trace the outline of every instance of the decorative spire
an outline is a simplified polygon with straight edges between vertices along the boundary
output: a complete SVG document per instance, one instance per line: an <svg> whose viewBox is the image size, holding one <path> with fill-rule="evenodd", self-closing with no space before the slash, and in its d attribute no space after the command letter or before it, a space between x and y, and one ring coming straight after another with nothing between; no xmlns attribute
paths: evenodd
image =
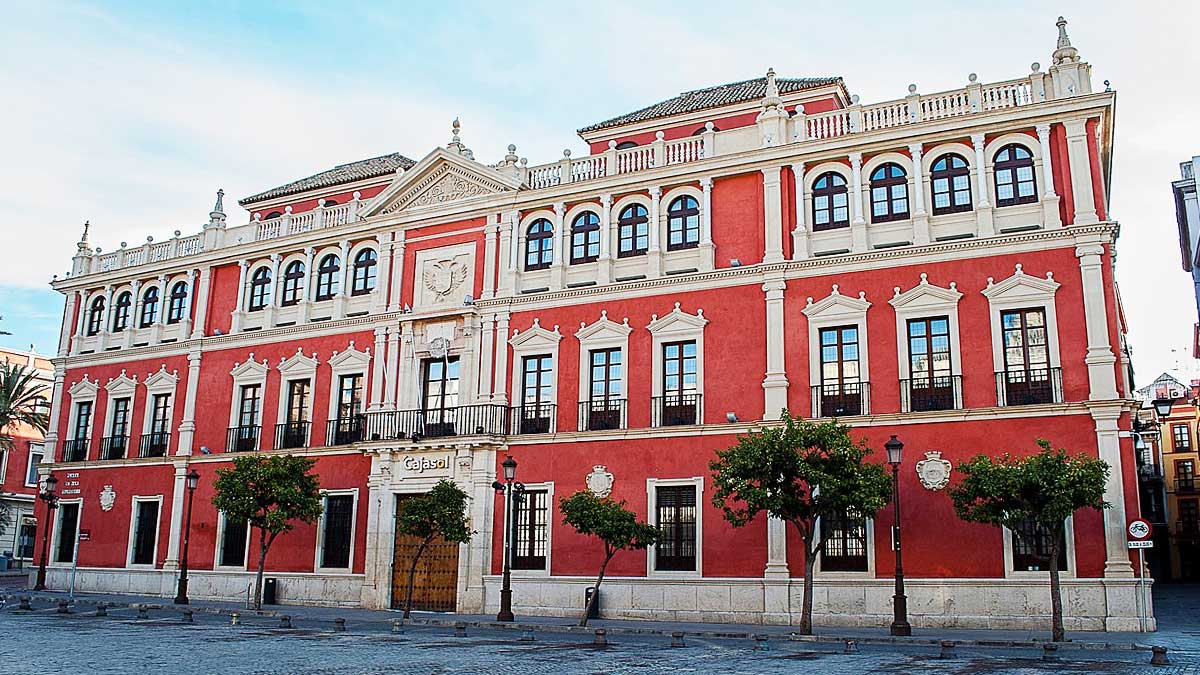
<svg viewBox="0 0 1200 675"><path fill-rule="evenodd" d="M223 209L223 201L224 193L223 189L218 189L216 196L216 200L213 209L210 213L210 220L207 226L209 228L224 228L226 224L226 215Z"/></svg>
<svg viewBox="0 0 1200 675"><path fill-rule="evenodd" d="M460 135L461 129L459 118L457 116L452 123L452 137L450 142L447 146L447 149L460 155L468 159L474 160L473 152L462 143Z"/></svg>
<svg viewBox="0 0 1200 675"><path fill-rule="evenodd" d="M1057 47L1052 56L1052 61L1055 65L1059 65L1067 63L1075 63L1079 61L1078 50L1073 47L1066 31L1067 22L1064 17L1060 16L1056 24L1058 29Z"/></svg>
<svg viewBox="0 0 1200 675"><path fill-rule="evenodd" d="M1059 16L1057 21L1058 35L1057 47L1059 49L1072 46L1068 35L1066 31L1066 27L1068 23L1063 16Z"/></svg>
<svg viewBox="0 0 1200 675"><path fill-rule="evenodd" d="M778 86L776 82L776 75L773 68L769 68L766 75L766 92L763 104L766 107L772 107L781 105L782 103Z"/></svg>
<svg viewBox="0 0 1200 675"><path fill-rule="evenodd" d="M82 236L80 240L77 244L77 251L82 254L86 253L91 254L91 249L89 241L90 221L85 221Z"/></svg>

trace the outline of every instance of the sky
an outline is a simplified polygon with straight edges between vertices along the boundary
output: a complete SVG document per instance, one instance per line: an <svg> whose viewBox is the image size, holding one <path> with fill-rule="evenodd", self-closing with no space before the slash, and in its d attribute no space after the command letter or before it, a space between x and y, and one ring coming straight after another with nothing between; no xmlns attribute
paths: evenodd
<svg viewBox="0 0 1200 675"><path fill-rule="evenodd" d="M498 162L511 142L532 165L587 151L574 129L691 89L760 76L771 66L784 77L840 75L864 103L902 98L911 82L929 93L963 86L972 72L984 83L1024 76L1034 60L1049 67L1059 13L1067 16L1072 43L1092 66L1094 87L1108 80L1118 93L1111 200L1113 217L1121 223L1117 276L1125 306L1139 387L1164 370L1195 371L1189 351L1195 312L1189 275L1181 270L1170 182L1179 177L1178 163L1200 152L1200 51L1191 46L1200 17L1200 2L981 2L688 2L520 3L303 1L269 2L104 3L0 0L5 17L0 29L0 178L4 194L0 230L0 332L0 345L54 353L63 299L46 284L67 271L85 219L92 223L91 242L105 249L199 231L222 187L231 225L249 220L236 199L345 162L397 151L416 159L449 140L451 120L460 117L464 141L482 162Z"/></svg>

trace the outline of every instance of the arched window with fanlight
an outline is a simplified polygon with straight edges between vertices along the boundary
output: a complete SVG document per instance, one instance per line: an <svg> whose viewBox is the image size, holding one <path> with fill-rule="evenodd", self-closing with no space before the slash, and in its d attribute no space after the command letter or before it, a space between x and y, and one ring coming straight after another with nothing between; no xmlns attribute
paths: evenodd
<svg viewBox="0 0 1200 675"><path fill-rule="evenodd" d="M132 292L126 291L119 294L113 306L113 310L111 324L111 332L117 332L124 331L128 325L132 301Z"/></svg>
<svg viewBox="0 0 1200 675"><path fill-rule="evenodd" d="M102 329L105 312L105 300L104 296L98 296L92 302L88 311L87 332L87 336L93 336L98 334Z"/></svg>
<svg viewBox="0 0 1200 675"><path fill-rule="evenodd" d="M375 290L377 274L377 255L375 250L370 247L359 252L355 257L352 268L352 280L351 295L356 296L367 294Z"/></svg>
<svg viewBox="0 0 1200 675"><path fill-rule="evenodd" d="M813 184L812 197L813 231L819 231L835 229L849 226L848 190L845 178L839 173L831 171L820 175Z"/></svg>
<svg viewBox="0 0 1200 675"><path fill-rule="evenodd" d="M689 195L684 195L673 200L668 207L667 251L687 249L696 247L699 243L700 226L699 217L699 205L696 199Z"/></svg>
<svg viewBox="0 0 1200 675"><path fill-rule="evenodd" d="M933 208L933 215L941 215L969 211L972 207L970 171L967 161L959 154L949 153L938 157L933 164L930 173Z"/></svg>
<svg viewBox="0 0 1200 675"><path fill-rule="evenodd" d="M167 313L167 324L176 324L183 320L187 306L188 290L188 282L184 281L179 281L172 285L169 297Z"/></svg>
<svg viewBox="0 0 1200 675"><path fill-rule="evenodd" d="M270 269L264 266L256 270L251 277L248 301L248 311L258 311L264 309L270 300L270 293L272 282Z"/></svg>
<svg viewBox="0 0 1200 675"><path fill-rule="evenodd" d="M649 219L646 207L639 203L629 205L622 209L618 217L618 258L637 256L646 254L648 250Z"/></svg>
<svg viewBox="0 0 1200 675"><path fill-rule="evenodd" d="M158 318L159 300L159 288L155 285L151 285L143 294L139 320L139 327L144 328L154 325Z"/></svg>
<svg viewBox="0 0 1200 675"><path fill-rule="evenodd" d="M302 261L296 260L288 264L285 268L282 284L280 302L281 306L293 306L299 303L302 296L302 291L305 274L305 266Z"/></svg>
<svg viewBox="0 0 1200 675"><path fill-rule="evenodd" d="M340 259L338 255L332 253L326 255L320 260L317 271L315 295L315 300L322 301L331 299L337 294L339 287Z"/></svg>
<svg viewBox="0 0 1200 675"><path fill-rule="evenodd" d="M1035 176L1034 160L1029 150L1021 144L1007 144L996 153L993 164L997 206L1002 207L1036 202L1038 198Z"/></svg>
<svg viewBox="0 0 1200 675"><path fill-rule="evenodd" d="M539 218L530 224L526 232L525 253L525 271L531 271L549 268L553 260L553 227L550 221L544 218Z"/></svg>
<svg viewBox="0 0 1200 675"><path fill-rule="evenodd" d="M886 163L872 171L870 184L872 211L872 223L878 223L908 219L909 213L907 176L903 168L894 163Z"/></svg>
<svg viewBox="0 0 1200 675"><path fill-rule="evenodd" d="M585 211L574 218L571 227L571 253L570 260L571 264L577 264L597 261L599 256L600 242L600 228L598 215L591 211Z"/></svg>

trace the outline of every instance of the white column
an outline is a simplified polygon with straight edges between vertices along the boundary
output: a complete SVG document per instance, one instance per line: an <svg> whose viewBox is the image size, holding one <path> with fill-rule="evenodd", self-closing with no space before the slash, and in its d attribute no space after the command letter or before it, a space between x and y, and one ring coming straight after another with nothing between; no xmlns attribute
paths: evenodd
<svg viewBox="0 0 1200 675"><path fill-rule="evenodd" d="M787 283L781 278L768 280L761 288L765 292L766 310L766 371L762 386L764 390L764 420L778 420L782 410L787 408L788 381L786 376L784 357L784 291Z"/></svg>
<svg viewBox="0 0 1200 675"><path fill-rule="evenodd" d="M138 279L134 279L131 284L131 296L130 315L122 335L123 344L125 348L129 348L133 346L135 332L140 328L141 290L141 281Z"/></svg>
<svg viewBox="0 0 1200 675"><path fill-rule="evenodd" d="M482 317L480 356L480 376L478 380L478 401L490 404L492 397L492 388L495 375L493 371L493 360L495 352L495 336L496 318L494 314L489 314Z"/></svg>
<svg viewBox="0 0 1200 675"><path fill-rule="evenodd" d="M110 344L113 307L113 296L114 288L112 284L105 286L105 294L104 317L100 327L99 340L99 347L98 351L104 351Z"/></svg>
<svg viewBox="0 0 1200 675"><path fill-rule="evenodd" d="M494 384L492 392L492 402L499 405L508 405L509 401L507 391L508 356L510 348L508 343L510 314L506 312L497 315L495 368L494 373Z"/></svg>
<svg viewBox="0 0 1200 675"><path fill-rule="evenodd" d="M188 353L188 377L185 392L184 404L182 410L182 417L178 429L179 435L176 455L185 456L193 454L192 446L195 428L196 405L199 385L202 353L197 346Z"/></svg>
<svg viewBox="0 0 1200 675"><path fill-rule="evenodd" d="M985 136L981 133L971 135L972 143L975 155L975 171L977 199L976 203L977 235L981 237L989 237L995 235L992 213L992 206L990 202L985 147Z"/></svg>
<svg viewBox="0 0 1200 675"><path fill-rule="evenodd" d="M790 573L787 561L786 537L787 525L785 521L768 515L767 524L767 561L764 571L764 623L778 625L790 624L790 594L789 590Z"/></svg>
<svg viewBox="0 0 1200 675"><path fill-rule="evenodd" d="M389 511L385 503L394 503L394 496L385 489L390 476L391 450L383 449L371 456L371 468L367 480L367 492L365 504L367 510L364 561L364 577L360 601L363 607L382 610L388 606L387 600L391 586L391 552L384 549L383 543L392 525L384 519L384 513Z"/></svg>
<svg viewBox="0 0 1200 675"><path fill-rule="evenodd" d="M553 207L555 214L553 259L551 266L551 288L556 290L561 289L565 286L565 270L567 262L567 252L569 244L569 235L566 231L565 214L566 207L564 203L556 203Z"/></svg>
<svg viewBox="0 0 1200 675"><path fill-rule="evenodd" d="M612 277L612 269L611 240L613 236L612 219L611 211L613 199L611 194L602 194L600 198L600 245L597 275L597 284L606 284L610 282Z"/></svg>
<svg viewBox="0 0 1200 675"><path fill-rule="evenodd" d="M1074 224L1089 224L1098 222L1098 215L1095 208L1094 189L1091 172L1090 152L1087 143L1086 125L1087 120L1081 118L1064 122L1069 160L1073 200L1075 212Z"/></svg>
<svg viewBox="0 0 1200 675"><path fill-rule="evenodd" d="M497 238L499 226L499 214L489 213L487 217L487 223L485 227L484 262L481 298L486 300L495 297L497 266Z"/></svg>
<svg viewBox="0 0 1200 675"><path fill-rule="evenodd" d="M82 339L85 333L90 306L91 293L89 289L77 293L80 297L78 314L76 322L75 335L76 339ZM72 345L71 352L78 352L77 345Z"/></svg>
<svg viewBox="0 0 1200 675"><path fill-rule="evenodd" d="M1080 264L1085 316L1085 326L1088 346L1085 362L1089 369L1089 400L1112 400L1118 397L1115 371L1116 357L1111 347L1102 266L1103 245L1098 241L1077 243L1075 251Z"/></svg>
<svg viewBox="0 0 1200 675"><path fill-rule="evenodd" d="M390 309L389 300L389 293L391 282L390 274L393 234L389 231L380 233L376 236L377 244L377 280L376 287L372 294L371 313L382 313Z"/></svg>
<svg viewBox="0 0 1200 675"><path fill-rule="evenodd" d="M1103 512L1106 557L1104 577L1133 577L1133 568L1126 545L1126 524L1125 497L1123 484L1124 474L1121 455L1118 423L1122 410L1122 403L1102 404L1091 408L1091 413L1095 423L1099 458L1109 466L1108 478L1105 485L1104 498L1110 505Z"/></svg>
<svg viewBox="0 0 1200 675"><path fill-rule="evenodd" d="M275 253L270 256L271 264L271 288L269 296L269 300L265 308L265 324L264 328L270 328L274 327L275 313L280 300L279 296L280 282L279 274L282 256L278 253Z"/></svg>
<svg viewBox="0 0 1200 675"><path fill-rule="evenodd" d="M647 276L652 279L662 275L662 251L660 242L661 224L661 203L662 189L657 186L649 187L649 194L651 198L651 204L648 237L647 266Z"/></svg>
<svg viewBox="0 0 1200 675"><path fill-rule="evenodd" d="M390 275L391 279L390 301L387 306L389 312L399 312L402 308L402 297L404 285L404 268L406 248L405 232L399 232L394 239L392 260L390 265L391 271Z"/></svg>
<svg viewBox="0 0 1200 675"><path fill-rule="evenodd" d="M783 251L783 240L781 173L781 167L762 168L763 182L763 208L764 212L765 242L763 261L767 263L780 262L784 260Z"/></svg>
<svg viewBox="0 0 1200 675"><path fill-rule="evenodd" d="M174 476L170 512L170 525L166 558L162 570L178 570L186 488L186 475L188 471L188 458L173 460ZM168 582L164 579L164 585Z"/></svg>
<svg viewBox="0 0 1200 675"><path fill-rule="evenodd" d="M65 379L65 367L60 362L55 365L51 399L51 407L45 439L45 448L44 461L52 462L57 455L56 450L61 413L63 402L63 395Z"/></svg>
<svg viewBox="0 0 1200 675"><path fill-rule="evenodd" d="M1041 189L1044 219L1046 229L1062 227L1061 216L1059 209L1060 198L1054 190L1054 178L1050 138L1051 124L1037 124L1036 131L1038 136L1041 153L1042 171L1042 184Z"/></svg>
<svg viewBox="0 0 1200 675"><path fill-rule="evenodd" d="M402 324L399 334L399 355L397 359L396 382L396 406L402 409L409 409L416 408L420 403L419 383L420 379L420 364L415 352L415 336L413 330L413 323L409 321Z"/></svg>
<svg viewBox="0 0 1200 675"><path fill-rule="evenodd" d="M384 327L377 327L374 331L374 344L368 411L373 412L381 410L383 401L383 388L385 367L386 363L386 340L388 329Z"/></svg>
<svg viewBox="0 0 1200 675"><path fill-rule="evenodd" d="M386 349L388 366L385 371L384 407L389 410L396 409L396 391L399 377L400 369L392 364L398 364L399 354L399 333L394 328L388 332Z"/></svg>
<svg viewBox="0 0 1200 675"><path fill-rule="evenodd" d="M57 357L65 357L69 352L71 339L75 332L75 309L78 305L81 293L77 291L67 295L60 331L57 353Z"/></svg>
<svg viewBox="0 0 1200 675"><path fill-rule="evenodd" d="M931 238L928 214L925 203L925 188L923 172L923 161L922 156L923 148L921 143L912 143L908 146L913 165L912 176L912 197L913 211L912 217L913 229L913 243L919 245L928 244Z"/></svg>
<svg viewBox="0 0 1200 675"><path fill-rule="evenodd" d="M231 332L235 333L240 331L245 309L245 302L246 280L248 268L248 261L242 259L239 263L239 279L237 293L236 307L232 315Z"/></svg>
<svg viewBox="0 0 1200 675"><path fill-rule="evenodd" d="M792 255L792 260L802 260L809 257L809 246L808 233L805 220L807 213L805 202L804 181L806 166L804 162L798 162L791 165L793 177L793 186L795 197L795 220L792 235L793 250Z"/></svg>
<svg viewBox="0 0 1200 675"><path fill-rule="evenodd" d="M500 250L505 257L499 277L497 294L501 296L511 296L519 274L518 232L520 215L518 211L511 211L506 216L506 220L500 225Z"/></svg>
<svg viewBox="0 0 1200 675"><path fill-rule="evenodd" d="M204 267L199 270L199 278L198 287L195 294L196 310L195 321L191 333L191 339L197 339L202 337L206 334L208 299L210 289L211 267Z"/></svg>
<svg viewBox="0 0 1200 675"><path fill-rule="evenodd" d="M299 317L297 323L302 326L307 323L309 318L309 312L314 290L314 282L315 276L314 266L315 248L310 246L305 249L305 274L303 286L303 295L300 299L298 313ZM319 212L313 217L315 218L320 216Z"/></svg>
<svg viewBox="0 0 1200 675"><path fill-rule="evenodd" d="M863 252L867 250L867 238L866 221L864 213L862 174L862 153L854 152L849 155L851 166L852 182L851 187L852 193L851 249L855 252Z"/></svg>
<svg viewBox="0 0 1200 675"><path fill-rule="evenodd" d="M193 269L188 271L187 276L187 296L184 304L180 332L180 339L185 339L189 338L192 332L193 321L191 311L196 300L197 291L196 284L197 271Z"/></svg>
<svg viewBox="0 0 1200 675"><path fill-rule="evenodd" d="M342 240L339 244L339 253L340 259L338 291L335 295L334 304L334 317L340 319L346 316L346 304L349 299L351 278L350 244L349 240Z"/></svg>

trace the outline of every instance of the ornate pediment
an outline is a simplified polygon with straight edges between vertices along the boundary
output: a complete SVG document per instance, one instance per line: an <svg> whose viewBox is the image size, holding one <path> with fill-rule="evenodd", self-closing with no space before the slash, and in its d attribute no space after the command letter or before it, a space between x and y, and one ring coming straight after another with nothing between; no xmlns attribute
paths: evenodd
<svg viewBox="0 0 1200 675"><path fill-rule="evenodd" d="M247 362L236 363L230 374L235 381L248 380L257 380L264 379L268 370L267 360L264 359L260 362L255 362L254 353L250 352Z"/></svg>
<svg viewBox="0 0 1200 675"><path fill-rule="evenodd" d="M360 213L363 217L392 214L407 210L431 208L504 192L517 190L520 186L518 181L491 168L460 155L439 147L410 169L398 174L392 184L367 205Z"/></svg>
<svg viewBox="0 0 1200 675"><path fill-rule="evenodd" d="M136 391L137 381L136 376L132 377L128 376L126 370L122 369L120 373L117 377L109 379L105 386L110 398L132 397Z"/></svg>
<svg viewBox="0 0 1200 675"><path fill-rule="evenodd" d="M85 398L95 398L98 390L98 385L96 381L90 379L88 374L84 374L83 378L78 382L69 387L68 392L72 399Z"/></svg>
<svg viewBox="0 0 1200 675"><path fill-rule="evenodd" d="M833 284L830 295L818 301L814 302L812 297L807 298L807 305L801 312L810 318L827 317L844 315L848 317L858 316L864 314L872 304L865 299L865 292L859 292L857 297L842 295L837 284Z"/></svg>
<svg viewBox="0 0 1200 675"><path fill-rule="evenodd" d="M694 316L681 310L681 303L675 302L672 311L661 317L656 314L652 315L652 319L646 328L653 334L660 335L668 335L675 332L694 332L703 328L709 322L704 316L703 309L698 309Z"/></svg>
<svg viewBox="0 0 1200 675"><path fill-rule="evenodd" d="M988 277L988 286L981 292L991 301L1009 301L1041 299L1053 295L1061 285L1053 279L1053 272L1047 272L1045 279L1024 273L1022 264L1017 263L1013 275L997 283L992 277Z"/></svg>
<svg viewBox="0 0 1200 675"><path fill-rule="evenodd" d="M345 351L335 351L328 361L329 365L334 369L346 368L347 369L362 368L364 369L369 366L371 357L369 348L362 351L357 350L354 341L350 341Z"/></svg>
<svg viewBox="0 0 1200 675"><path fill-rule="evenodd" d="M948 289L929 283L927 274L922 273L918 285L906 291L901 292L901 287L894 287L894 297L888 302L898 309L902 308L939 307L956 304L963 294L957 290L955 282L951 282Z"/></svg>
<svg viewBox="0 0 1200 675"><path fill-rule="evenodd" d="M309 377L314 375L318 364L317 356L315 352L310 356L305 355L302 348L297 348L296 353L289 357L281 359L278 369L284 379L291 377Z"/></svg>
<svg viewBox="0 0 1200 675"><path fill-rule="evenodd" d="M509 342L514 348L537 345L549 348L556 347L562 339L558 324L554 326L552 330L547 330L540 325L540 319L535 318L532 326L524 331L515 331Z"/></svg>
<svg viewBox="0 0 1200 675"><path fill-rule="evenodd" d="M591 324L581 322L580 329L575 335L580 341L610 337L627 337L632 330L628 322L628 318L624 318L621 324L608 319L607 310L602 310L600 318Z"/></svg>
<svg viewBox="0 0 1200 675"><path fill-rule="evenodd" d="M165 364L160 364L160 370L148 375L143 382L148 390L161 392L164 391L173 390L178 381L178 371L174 370L169 373L166 369Z"/></svg>

